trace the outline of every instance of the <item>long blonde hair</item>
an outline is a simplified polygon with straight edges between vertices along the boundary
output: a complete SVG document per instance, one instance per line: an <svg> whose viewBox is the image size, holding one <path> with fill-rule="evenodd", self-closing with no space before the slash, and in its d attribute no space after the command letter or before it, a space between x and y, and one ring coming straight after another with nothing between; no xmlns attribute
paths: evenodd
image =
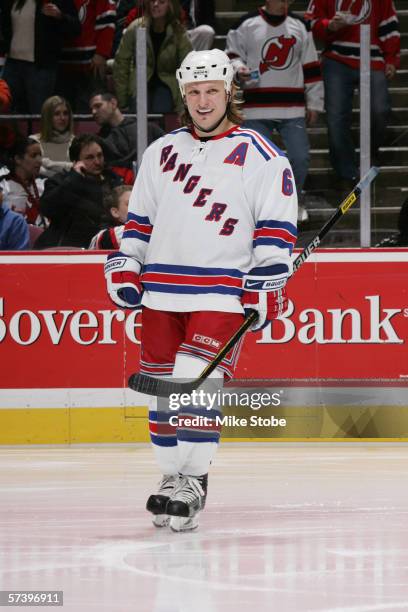
<svg viewBox="0 0 408 612"><path fill-rule="evenodd" d="M69 103L65 98L56 95L48 98L43 104L41 111L40 140L47 142L52 140L53 132L53 118L56 108L61 105L64 105L67 109L69 113L69 122L67 130L71 134L73 134L73 116L71 107Z"/></svg>

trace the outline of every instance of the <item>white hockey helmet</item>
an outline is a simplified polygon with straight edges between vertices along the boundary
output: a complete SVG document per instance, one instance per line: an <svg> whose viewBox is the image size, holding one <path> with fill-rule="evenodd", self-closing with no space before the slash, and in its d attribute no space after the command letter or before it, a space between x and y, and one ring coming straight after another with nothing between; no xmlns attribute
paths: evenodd
<svg viewBox="0 0 408 612"><path fill-rule="evenodd" d="M226 93L230 93L233 79L233 67L226 53L218 49L198 51L191 51L184 59L180 67L175 73L183 99L185 94L185 84L193 82L200 82L214 80L220 80L224 81Z"/></svg>

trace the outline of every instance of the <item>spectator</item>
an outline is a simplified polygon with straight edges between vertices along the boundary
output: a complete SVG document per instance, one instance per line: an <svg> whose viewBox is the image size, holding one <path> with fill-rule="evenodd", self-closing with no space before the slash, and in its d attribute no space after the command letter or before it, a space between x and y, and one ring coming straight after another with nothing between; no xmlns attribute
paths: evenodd
<svg viewBox="0 0 408 612"><path fill-rule="evenodd" d="M80 35L73 39L66 39L64 43L57 84L57 91L67 99L76 113L89 113L89 100L91 93L97 89L105 89L106 62L112 55L112 48L115 29L116 7L116 0L75 0L82 28Z"/></svg>
<svg viewBox="0 0 408 612"><path fill-rule="evenodd" d="M42 214L50 220L50 225L39 238L35 244L35 248L43 248L59 246L71 246L87 248L91 239L100 228L104 213L103 200L113 187L121 182L119 178L105 167L103 144L99 137L89 134L83 134L74 138L69 149L70 158L73 163L72 169L57 174L46 181L44 193L41 198L40 207Z"/></svg>
<svg viewBox="0 0 408 612"><path fill-rule="evenodd" d="M214 41L215 33L215 11L214 0L182 0L180 19L186 30L191 43L194 50L204 50L211 49ZM117 17L114 48L116 53L124 28L128 27L134 20L144 16L144 5L143 0L120 0L117 9Z"/></svg>
<svg viewBox="0 0 408 612"><path fill-rule="evenodd" d="M39 142L41 146L43 156L41 170L41 175L49 177L64 169L69 169L73 165L69 160L69 147L74 137L73 130L73 118L71 108L68 102L63 98L59 96L52 96L44 102L41 112L41 116L40 133L30 136Z"/></svg>
<svg viewBox="0 0 408 612"><path fill-rule="evenodd" d="M29 243L29 232L27 223L21 215L12 211L4 200L2 187L0 187L0 250L24 250L28 249Z"/></svg>
<svg viewBox="0 0 408 612"><path fill-rule="evenodd" d="M275 129L280 133L293 169L297 190L300 197L308 171L310 157L309 153L310 147L305 123L314 125L318 117L318 112L323 111L323 87L317 53L312 37L301 20L287 11L290 0L266 0L265 6L254 12L246 14L241 20L237 28L229 31L227 38L227 53L232 61L236 76L244 89L245 113L246 119L244 127L256 130L269 138ZM298 221L306 221L308 217L306 209L300 205Z"/></svg>
<svg viewBox="0 0 408 612"><path fill-rule="evenodd" d="M42 155L41 148L38 142L31 138L24 138L17 138L10 151L7 165L9 170L9 174L6 178L6 188L5 190L8 203L12 210L24 216L28 223L36 225L44 225L44 220L41 216L39 210L40 197L44 188L44 181L39 177L42 160Z"/></svg>
<svg viewBox="0 0 408 612"><path fill-rule="evenodd" d="M325 46L323 53L323 75L325 87L326 107L330 155L332 165L339 179L339 188L348 189L355 182L358 172L351 130L353 90L359 86L360 25L369 19L371 26L371 102L372 124L372 155L376 155L384 140L386 127L391 108L387 80L392 79L399 64L400 40L398 21L392 0L374 0L368 3L362 0L356 0L350 3L333 0L312 0L305 16L309 21L315 38L324 42Z"/></svg>
<svg viewBox="0 0 408 612"><path fill-rule="evenodd" d="M135 109L135 66L134 61L135 55L136 29L146 22L147 30L147 68L148 90L148 110L152 113L163 113L181 111L183 106L175 75L177 68L182 60L192 48L189 40L179 20L178 12L174 7L173 0L146 0L146 18L134 20L124 33L114 60L113 69L113 74L118 101L121 108Z"/></svg>
<svg viewBox="0 0 408 612"><path fill-rule="evenodd" d="M80 24L73 0L55 0L51 2L41 2L37 0L3 0L1 25L7 57L3 73L3 77L9 85L13 99L12 106L13 111L21 112L40 113L43 101L54 93L58 61L61 49L63 36L77 36L80 31Z"/></svg>
<svg viewBox="0 0 408 612"><path fill-rule="evenodd" d="M129 200L132 189L129 185L121 185L113 189L112 194L107 197L104 203L107 219L106 223L107 227L96 234L91 241L89 249L111 250L115 249L119 249L127 217Z"/></svg>
<svg viewBox="0 0 408 612"><path fill-rule="evenodd" d="M117 98L113 94L106 92L92 94L90 101L90 108L95 121L100 127L99 136L104 140L106 160L114 171L122 176L127 184L133 184L134 180L133 171L133 164L137 159L137 123L135 118L125 118L119 108ZM148 143L150 144L165 133L155 124L149 121L148 126Z"/></svg>
<svg viewBox="0 0 408 612"><path fill-rule="evenodd" d="M214 41L215 33L215 11L214 0L181 0L182 14L182 21L187 30L187 34L194 50L198 51L203 50L211 49Z"/></svg>

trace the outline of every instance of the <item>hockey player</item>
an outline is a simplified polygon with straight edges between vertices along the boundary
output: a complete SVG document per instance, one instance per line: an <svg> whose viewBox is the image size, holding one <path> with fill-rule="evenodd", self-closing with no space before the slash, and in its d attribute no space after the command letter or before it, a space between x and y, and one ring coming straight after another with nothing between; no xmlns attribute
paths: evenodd
<svg viewBox="0 0 408 612"><path fill-rule="evenodd" d="M259 317L253 329L259 329L286 310L285 283L291 272L291 254L296 238L297 196L291 167L285 155L257 132L239 127L241 119L236 100L237 87L233 82L233 68L225 52L215 50L189 53L176 73L185 108L184 126L154 142L146 151L130 198L129 211L120 251L109 255L105 268L109 294L114 302L123 307L143 306L140 371L146 374L187 379L195 378L242 323L245 308L258 310ZM192 426L186 417L200 414L200 409L189 406L178 411L178 427L169 426L167 413L150 410L149 423L154 452L163 476L158 492L148 498L147 509L153 513L155 526L169 525L174 531L184 531L198 527L198 514L205 504L208 469L216 451L220 433L214 421L208 427ZM213 375L220 380L233 376L239 350L232 350ZM204 411L211 419L218 411Z"/></svg>

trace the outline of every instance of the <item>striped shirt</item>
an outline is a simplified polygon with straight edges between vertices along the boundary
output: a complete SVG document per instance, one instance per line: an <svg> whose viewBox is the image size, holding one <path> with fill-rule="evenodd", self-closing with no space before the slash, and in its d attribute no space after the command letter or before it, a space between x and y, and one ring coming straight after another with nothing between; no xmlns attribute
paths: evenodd
<svg viewBox="0 0 408 612"><path fill-rule="evenodd" d="M242 276L253 268L267 268L270 276L291 273L291 255L296 238L297 198L290 165L285 155L273 144L255 131L235 126L223 134L202 140L187 128L181 128L154 142L146 151L130 198L128 218L121 243L121 251L135 258L142 265L142 282L145 290L142 303L153 309L182 312L208 310L230 312L241 312Z"/></svg>
<svg viewBox="0 0 408 612"><path fill-rule="evenodd" d="M385 64L391 64L398 68L400 61L400 37L398 20L392 0L340 0L311 0L305 18L309 21L314 36L324 42L325 48L323 52L324 56L347 65L355 69L359 69L360 55L360 24L371 23L371 70L384 70ZM337 11L347 12L351 9L347 17L350 21L349 25L336 32L331 32L327 27Z"/></svg>

